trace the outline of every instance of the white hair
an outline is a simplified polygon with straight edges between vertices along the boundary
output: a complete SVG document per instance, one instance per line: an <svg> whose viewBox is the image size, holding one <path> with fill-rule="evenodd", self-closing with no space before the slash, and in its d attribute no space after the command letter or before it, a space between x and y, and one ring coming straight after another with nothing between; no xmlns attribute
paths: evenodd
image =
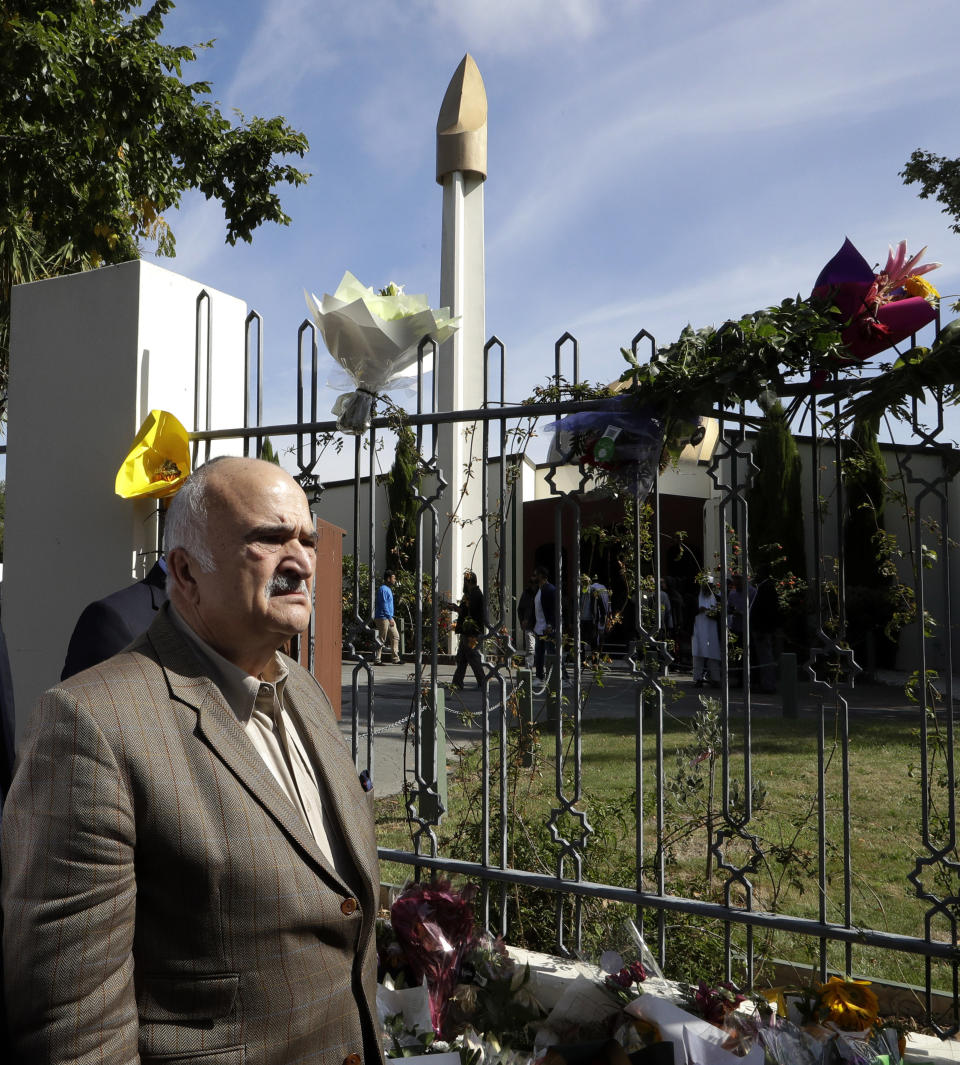
<svg viewBox="0 0 960 1065"><path fill-rule="evenodd" d="M163 552L167 556L176 548L183 549L203 572L212 572L215 568L215 562L207 542L208 498L210 469L223 455L205 463L188 476L171 502L165 514L163 542ZM168 573L167 583L169 595L172 579Z"/></svg>

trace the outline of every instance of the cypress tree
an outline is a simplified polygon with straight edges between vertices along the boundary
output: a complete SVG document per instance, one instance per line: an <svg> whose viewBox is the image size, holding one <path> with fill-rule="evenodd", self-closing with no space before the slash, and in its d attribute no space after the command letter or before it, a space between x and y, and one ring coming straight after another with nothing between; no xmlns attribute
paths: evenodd
<svg viewBox="0 0 960 1065"><path fill-rule="evenodd" d="M874 654L877 665L893 667L899 640L884 633L894 614L893 591L896 579L892 572L887 572L881 542L884 529L884 512L887 498L886 467L878 441L879 419L878 415L855 419L850 438L848 455L843 466L845 493L844 543L847 636L861 665L870 665Z"/></svg>
<svg viewBox="0 0 960 1065"><path fill-rule="evenodd" d="M386 533L386 553L389 567L403 571L413 571L415 567L414 551L420 482L420 466L415 434L409 426L402 424L396 428L398 439L394 462L386 478L386 488L390 517Z"/></svg>
<svg viewBox="0 0 960 1065"><path fill-rule="evenodd" d="M280 465L280 459L273 446L269 437L264 437L261 452L260 458L265 461Z"/></svg>
<svg viewBox="0 0 960 1065"><path fill-rule="evenodd" d="M784 568L797 578L806 577L806 564L801 486L802 465L796 441L787 424L786 413L778 399L766 412L766 418L756 438L752 455L754 464L758 467L748 494L749 516L750 556L754 563L780 555L784 556ZM780 545L780 552L775 550L774 545Z"/></svg>

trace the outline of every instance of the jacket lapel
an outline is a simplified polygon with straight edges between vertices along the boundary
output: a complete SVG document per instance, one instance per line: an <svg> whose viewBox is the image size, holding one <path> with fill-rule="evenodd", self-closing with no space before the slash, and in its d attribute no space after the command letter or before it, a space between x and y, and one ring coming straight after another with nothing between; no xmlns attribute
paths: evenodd
<svg viewBox="0 0 960 1065"><path fill-rule="evenodd" d="M205 674L201 660L169 620L167 608L162 608L147 634L155 649L173 698L193 708L197 713L199 733L248 792L270 815L311 862L342 883L324 857L304 820L277 782L223 698L218 688Z"/></svg>
<svg viewBox="0 0 960 1065"><path fill-rule="evenodd" d="M343 838L346 850L362 882L361 886L368 894L367 905L376 897L379 871L371 867L367 856L376 852L375 834L371 832L371 820L366 811L368 799L360 784L355 765L347 749L326 696L317 682L294 663L287 663L292 666L286 686L287 706L296 723L300 737L322 783L324 801L330 804L332 817Z"/></svg>

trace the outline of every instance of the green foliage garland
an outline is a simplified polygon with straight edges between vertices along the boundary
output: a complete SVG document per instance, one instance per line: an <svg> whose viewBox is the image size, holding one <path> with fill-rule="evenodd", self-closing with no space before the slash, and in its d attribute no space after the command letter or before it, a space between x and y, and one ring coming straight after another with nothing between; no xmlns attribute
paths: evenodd
<svg viewBox="0 0 960 1065"><path fill-rule="evenodd" d="M786 385L787 377L834 368L847 352L840 335L841 324L830 309L798 297L714 327L695 330L687 325L676 342L659 349L654 359L641 365L632 351L620 349L631 367L621 375L621 380L631 385L639 402L648 403L671 424L682 423L688 416L708 414L717 405L730 405L772 397Z"/></svg>
<svg viewBox="0 0 960 1065"><path fill-rule="evenodd" d="M630 387L637 403L651 406L666 422L666 443L675 453L689 435L689 418L706 415L718 407L754 402L769 406L792 379L860 370L843 364L849 356L840 334L844 325L834 307L798 297L721 325L695 330L688 325L675 342L659 349L653 359L642 365L631 350L620 349L630 366L619 379ZM945 406L960 403L960 319L945 326L931 348L916 346L899 358L893 367L870 379L870 389L843 402L835 421L847 425L854 417L884 411L905 421L912 416L910 400L927 400L931 391L938 392Z"/></svg>

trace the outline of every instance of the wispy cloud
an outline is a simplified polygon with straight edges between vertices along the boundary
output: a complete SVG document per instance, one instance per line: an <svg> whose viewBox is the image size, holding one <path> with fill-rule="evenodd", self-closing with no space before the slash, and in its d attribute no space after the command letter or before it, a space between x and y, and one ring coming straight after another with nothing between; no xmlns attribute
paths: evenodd
<svg viewBox="0 0 960 1065"><path fill-rule="evenodd" d="M228 90L228 99L252 98L266 89L270 99L278 102L272 106L284 106L284 101L295 97L303 82L337 66L341 60L340 46L344 29L349 29L352 9L349 3L318 6L314 0L271 0L263 6L263 15L254 28L236 66L236 72Z"/></svg>
<svg viewBox="0 0 960 1065"><path fill-rule="evenodd" d="M208 201L199 192L187 192L178 211L166 211L166 218L176 238L176 256L175 260L153 257L158 265L191 276L198 276L208 262L222 251L225 245L226 224L223 209L214 201Z"/></svg>
<svg viewBox="0 0 960 1065"><path fill-rule="evenodd" d="M574 78L554 110L565 117L563 142L556 141L556 123L542 123L534 108L511 113L510 123L528 123L523 137L512 131L511 140L527 148L515 169L524 171L523 192L492 235L491 247L506 243L513 249L550 231L558 217L570 218L616 191L635 166L640 182L645 174L663 176L666 162L703 155L702 163L726 155L735 163L757 148L756 135L780 134L793 127L797 135L827 137L847 123L876 118L879 134L889 137L884 114L910 100L918 106L945 91L936 74L953 70L953 51L943 39L935 43L902 18L879 18L866 3L828 4L817 0L803 5L777 3L657 48L653 42L631 62L614 61L618 49L608 48L610 62ZM889 58L906 52L912 37L923 54L924 77L918 80L912 68ZM497 115L491 116L491 140L495 147Z"/></svg>
<svg viewBox="0 0 960 1065"><path fill-rule="evenodd" d="M627 6L627 0L455 0L429 0L429 6L443 31L455 30L468 42L471 49L483 50L487 55L501 54L513 55L557 41L565 41L574 45L612 26ZM632 9L637 10L641 5L634 2Z"/></svg>
<svg viewBox="0 0 960 1065"><path fill-rule="evenodd" d="M414 71L405 65L381 73L374 85L350 107L348 127L339 129L338 134L357 141L366 155L392 173L408 174L419 168L432 169L435 150L435 117L439 110L442 95L438 96L434 81L416 77ZM454 74L455 64L449 70L450 77Z"/></svg>

